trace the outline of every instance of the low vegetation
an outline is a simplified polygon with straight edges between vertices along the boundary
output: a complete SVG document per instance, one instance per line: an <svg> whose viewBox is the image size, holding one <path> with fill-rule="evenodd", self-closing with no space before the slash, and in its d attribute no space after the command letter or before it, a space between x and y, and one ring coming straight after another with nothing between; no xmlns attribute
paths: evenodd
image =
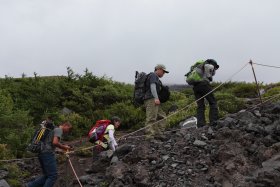
<svg viewBox="0 0 280 187"><path fill-rule="evenodd" d="M49 115L54 116L54 120L57 125L64 121L69 121L74 125L73 132L67 137L68 141L84 137L92 125L96 120L110 118L110 116L117 115L122 118L122 130L133 130L138 129L144 126L145 116L145 112L143 107L136 108L131 102L133 93L133 85L116 82L106 77L97 77L86 69L84 75L75 74L71 68L67 68L68 76L41 77L17 78L6 77L0 80L0 124L1 128L0 135L0 159L22 158L28 155L25 150L25 148L31 138L34 130L45 117ZM227 114L236 112L245 107L244 98L256 98L257 96L255 85L250 83L245 83L229 82L215 92L220 112L220 118ZM196 107L195 100L190 87L180 91L171 91L170 100L163 105L163 108L169 115L168 121L170 126L176 125L187 117L195 115ZM260 86L267 92L262 96L269 97L280 93L280 85L274 84L277 86L265 85ZM168 110L174 106L178 109L176 113L172 113ZM216 87L219 83L214 84Z"/></svg>

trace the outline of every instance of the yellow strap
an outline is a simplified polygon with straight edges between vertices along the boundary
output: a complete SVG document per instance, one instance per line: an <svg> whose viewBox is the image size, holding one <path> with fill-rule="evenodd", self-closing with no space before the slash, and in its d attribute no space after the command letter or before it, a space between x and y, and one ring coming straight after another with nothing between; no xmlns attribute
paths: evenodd
<svg viewBox="0 0 280 187"><path fill-rule="evenodd" d="M96 144L101 146L106 149L108 146L108 145L103 142L99 140L95 142Z"/></svg>
<svg viewBox="0 0 280 187"><path fill-rule="evenodd" d="M46 129L47 128L42 128L40 132L39 133L39 134L36 139L35 143L38 143L43 135Z"/></svg>

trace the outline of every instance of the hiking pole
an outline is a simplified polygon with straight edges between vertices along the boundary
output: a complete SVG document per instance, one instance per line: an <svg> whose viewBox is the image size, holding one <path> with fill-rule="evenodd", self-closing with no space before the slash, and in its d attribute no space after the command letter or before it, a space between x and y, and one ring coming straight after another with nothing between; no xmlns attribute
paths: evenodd
<svg viewBox="0 0 280 187"><path fill-rule="evenodd" d="M251 59L249 63L251 64L251 65L254 77L257 89L257 92L260 99L261 105L263 103L262 100L259 87L256 76L254 69L252 60Z"/></svg>
<svg viewBox="0 0 280 187"><path fill-rule="evenodd" d="M70 159L70 157L68 153L67 152L65 153L70 165L73 172L80 186L81 187L83 187L78 177L74 168Z"/></svg>

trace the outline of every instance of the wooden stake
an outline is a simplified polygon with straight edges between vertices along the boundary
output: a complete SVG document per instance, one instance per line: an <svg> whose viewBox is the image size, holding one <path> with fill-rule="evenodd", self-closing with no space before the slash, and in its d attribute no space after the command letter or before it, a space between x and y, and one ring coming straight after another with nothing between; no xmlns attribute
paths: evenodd
<svg viewBox="0 0 280 187"><path fill-rule="evenodd" d="M251 64L251 65L254 77L256 85L257 91L261 104L263 103L262 100L260 92L259 85L257 81L256 75L254 69L252 60L251 59L249 63Z"/></svg>

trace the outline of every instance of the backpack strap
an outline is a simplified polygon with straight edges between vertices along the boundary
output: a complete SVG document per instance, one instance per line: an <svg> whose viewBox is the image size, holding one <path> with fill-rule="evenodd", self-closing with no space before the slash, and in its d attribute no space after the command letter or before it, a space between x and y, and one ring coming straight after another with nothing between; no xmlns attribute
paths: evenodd
<svg viewBox="0 0 280 187"><path fill-rule="evenodd" d="M147 81L149 80L152 73L151 71L148 75L147 73L144 83L145 87L144 85L144 92L145 94L148 89L149 85L147 85Z"/></svg>

